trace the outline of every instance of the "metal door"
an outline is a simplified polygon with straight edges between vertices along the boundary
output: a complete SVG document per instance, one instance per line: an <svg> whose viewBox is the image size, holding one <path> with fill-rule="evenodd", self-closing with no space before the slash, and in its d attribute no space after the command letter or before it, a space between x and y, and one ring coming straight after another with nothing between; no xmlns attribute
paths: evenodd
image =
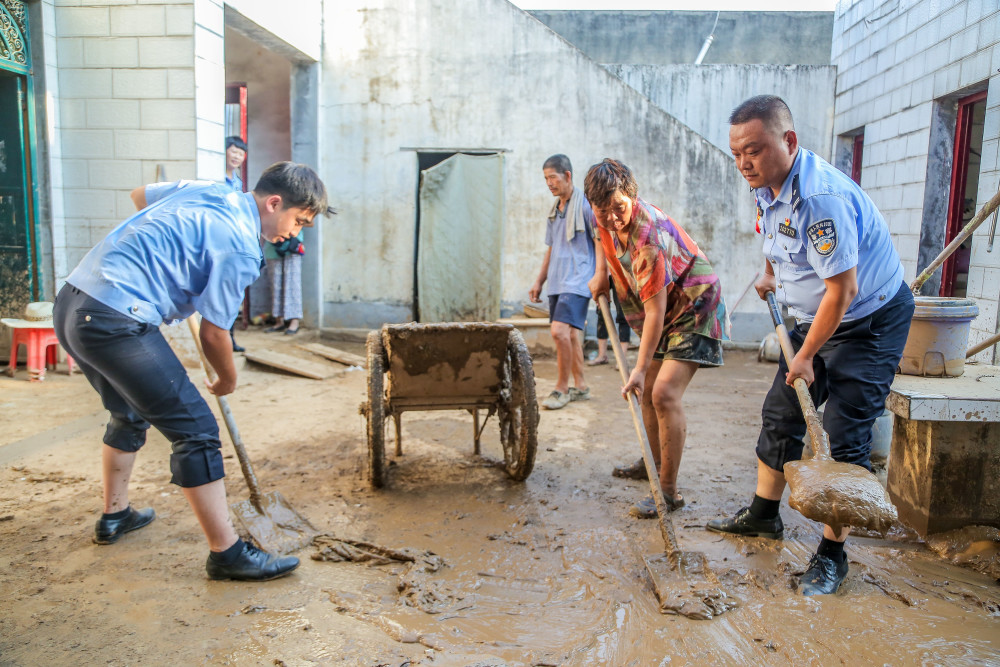
<svg viewBox="0 0 1000 667"><path fill-rule="evenodd" d="M33 243L30 188L25 147L26 94L23 76L0 70L0 316L20 316L26 303L37 298L37 284L34 278Z"/></svg>

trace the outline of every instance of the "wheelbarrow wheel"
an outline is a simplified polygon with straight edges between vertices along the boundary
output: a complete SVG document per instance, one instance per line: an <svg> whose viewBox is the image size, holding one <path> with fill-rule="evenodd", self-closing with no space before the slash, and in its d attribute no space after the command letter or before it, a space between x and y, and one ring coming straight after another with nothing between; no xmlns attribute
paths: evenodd
<svg viewBox="0 0 1000 667"><path fill-rule="evenodd" d="M385 369L384 350L380 331L371 331L367 339L367 355L368 377L367 433L369 454L369 476L372 487L379 488L384 486L386 479L385 441L384 428L386 410L384 388L384 375Z"/></svg>
<svg viewBox="0 0 1000 667"><path fill-rule="evenodd" d="M537 445L538 408L536 399L534 374L530 355L520 331L514 330L509 333L503 376L503 386L498 411L501 442L504 454L504 469L511 478L517 481L524 481L532 471Z"/></svg>

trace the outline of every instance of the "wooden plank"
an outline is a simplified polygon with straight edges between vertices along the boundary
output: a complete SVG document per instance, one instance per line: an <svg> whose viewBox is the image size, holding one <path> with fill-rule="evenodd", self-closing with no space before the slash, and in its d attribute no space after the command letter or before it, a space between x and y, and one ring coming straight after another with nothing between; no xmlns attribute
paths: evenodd
<svg viewBox="0 0 1000 667"><path fill-rule="evenodd" d="M340 372L303 359L267 349L246 350L244 354L245 359L261 364L313 379L321 380L326 379Z"/></svg>
<svg viewBox="0 0 1000 667"><path fill-rule="evenodd" d="M366 359L358 355L318 343L298 344L297 346L301 349L305 350L323 357L346 365L353 366L366 367Z"/></svg>

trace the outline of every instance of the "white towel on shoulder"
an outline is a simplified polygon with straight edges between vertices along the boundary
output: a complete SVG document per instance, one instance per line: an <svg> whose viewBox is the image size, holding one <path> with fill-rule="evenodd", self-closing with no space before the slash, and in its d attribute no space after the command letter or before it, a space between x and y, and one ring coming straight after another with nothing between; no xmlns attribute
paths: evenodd
<svg viewBox="0 0 1000 667"><path fill-rule="evenodd" d="M582 190L575 186L573 193L567 203L566 218L566 225L565 229L567 242L571 242L576 233L582 231L586 230L584 218L584 208L583 203L584 195ZM554 219L558 213L558 208L560 201L557 197L548 216L549 219Z"/></svg>

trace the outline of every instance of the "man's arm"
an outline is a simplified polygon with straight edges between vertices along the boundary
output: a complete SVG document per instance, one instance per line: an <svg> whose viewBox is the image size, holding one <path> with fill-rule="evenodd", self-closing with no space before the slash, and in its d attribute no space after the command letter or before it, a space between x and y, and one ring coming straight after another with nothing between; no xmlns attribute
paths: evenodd
<svg viewBox="0 0 1000 667"><path fill-rule="evenodd" d="M235 389L237 376L232 353L232 344L228 330L220 328L202 317L200 329L200 338L205 355L218 377L213 383L207 384L209 392L217 396L224 396L232 393Z"/></svg>
<svg viewBox="0 0 1000 667"><path fill-rule="evenodd" d="M147 206L145 190L145 186L141 186L134 189L130 194L131 199L137 210L141 210Z"/></svg>
<svg viewBox="0 0 1000 667"><path fill-rule="evenodd" d="M551 246L548 246L541 269L535 282L529 290L529 300L536 303L541 302L540 293L543 285L547 278L548 271L551 253Z"/></svg>
<svg viewBox="0 0 1000 667"><path fill-rule="evenodd" d="M643 302L644 312L644 323L635 367L622 391L622 395L627 398L629 391L633 392L641 399L644 389L646 372L651 362L664 327L664 318L667 306L667 288L660 290L657 294Z"/></svg>
<svg viewBox="0 0 1000 667"><path fill-rule="evenodd" d="M606 257L604 253L603 247L598 241L595 245L595 274L588 283L588 287L595 301L601 293L608 295L608 278L609 272Z"/></svg>
<svg viewBox="0 0 1000 667"><path fill-rule="evenodd" d="M833 334L842 322L843 317L858 292L857 275L857 266L824 280L826 291L821 301L802 346L789 365L789 371L786 376L786 382L790 387L796 377L802 377L808 385L812 384L814 377L812 364L814 356Z"/></svg>

